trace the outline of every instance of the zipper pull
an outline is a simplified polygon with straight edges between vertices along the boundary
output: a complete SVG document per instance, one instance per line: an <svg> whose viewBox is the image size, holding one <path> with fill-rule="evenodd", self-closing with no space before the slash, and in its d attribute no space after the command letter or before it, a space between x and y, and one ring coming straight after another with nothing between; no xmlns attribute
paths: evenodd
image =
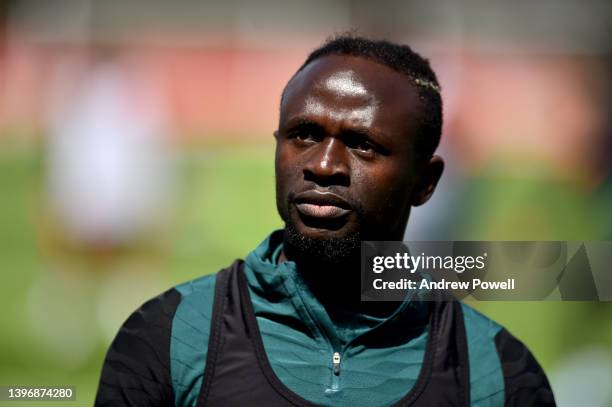
<svg viewBox="0 0 612 407"><path fill-rule="evenodd" d="M334 352L332 361L333 363L333 372L335 375L339 375L340 373L340 363L341 359L340 354L339 352Z"/></svg>

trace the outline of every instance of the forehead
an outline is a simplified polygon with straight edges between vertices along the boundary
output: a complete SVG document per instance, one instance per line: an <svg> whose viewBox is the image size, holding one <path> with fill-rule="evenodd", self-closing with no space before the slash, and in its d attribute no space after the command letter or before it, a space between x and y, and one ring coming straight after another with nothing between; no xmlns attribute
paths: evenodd
<svg viewBox="0 0 612 407"><path fill-rule="evenodd" d="M366 107L376 110L375 125L398 125L400 121L405 126L415 122L418 118L420 104L416 88L411 79L405 75L397 72L386 66L360 57L331 55L313 61L291 79L285 90L281 106L281 119L303 110L306 105L313 100L323 101L328 109L360 109Z"/></svg>

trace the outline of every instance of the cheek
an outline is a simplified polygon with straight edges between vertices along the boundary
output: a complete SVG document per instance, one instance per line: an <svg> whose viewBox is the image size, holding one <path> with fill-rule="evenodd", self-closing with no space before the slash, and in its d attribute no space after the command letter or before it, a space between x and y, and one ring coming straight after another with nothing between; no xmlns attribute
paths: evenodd
<svg viewBox="0 0 612 407"><path fill-rule="evenodd" d="M296 157L291 148L285 143L278 143L276 148L275 159L275 170L277 187L277 191L282 190L286 190L291 185L287 185L295 181L295 176L298 171L298 167Z"/></svg>
<svg viewBox="0 0 612 407"><path fill-rule="evenodd" d="M280 142L276 145L275 158L275 171L276 193L276 199L277 209L283 220L286 220L289 211L287 199L290 192L294 192L300 181L299 176L300 172L297 163L296 156L290 147L286 143Z"/></svg>
<svg viewBox="0 0 612 407"><path fill-rule="evenodd" d="M362 197L363 208L365 212L369 212L373 217L380 220L385 219L396 218L402 215L409 206L412 189L413 180L409 175L405 168L395 168L395 166L384 167L372 174L367 175L363 172L359 173L356 178L360 187L359 193Z"/></svg>
<svg viewBox="0 0 612 407"><path fill-rule="evenodd" d="M288 212L287 195L286 188L288 183L287 178L287 172L284 167L284 161L280 159L282 155L277 147L275 163L275 180L276 204L277 210L280 216L283 221L287 221L288 216Z"/></svg>

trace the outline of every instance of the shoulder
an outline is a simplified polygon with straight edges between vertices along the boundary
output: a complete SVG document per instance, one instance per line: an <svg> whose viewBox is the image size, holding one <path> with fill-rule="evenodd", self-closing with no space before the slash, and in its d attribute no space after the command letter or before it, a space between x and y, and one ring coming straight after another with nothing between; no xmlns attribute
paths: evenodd
<svg viewBox="0 0 612 407"><path fill-rule="evenodd" d="M208 328L205 321L210 321L214 291L215 275L207 275L174 287L147 301L129 316L120 328L109 348L103 366L95 406L116 405L174 405L175 399L175 365L172 354L176 347L175 339L182 340L184 336L193 337L193 333L185 332L184 323L192 324L200 329L200 336L207 336Z"/></svg>
<svg viewBox="0 0 612 407"><path fill-rule="evenodd" d="M212 274L184 283L175 287L181 295L181 301L174 315L170 339L171 381L175 394L175 401L177 406L188 405L195 405L202 384L208 350L208 345L211 326L216 280L217 274Z"/></svg>
<svg viewBox="0 0 612 407"><path fill-rule="evenodd" d="M170 350L173 360L181 360L185 362L185 355L192 355L194 350L190 343L200 343L204 345L197 351L206 352L206 346L209 332L215 293L216 274L201 277L176 286L174 289L179 293L181 300L177 306L173 317L170 338ZM181 367L172 365L174 371Z"/></svg>
<svg viewBox="0 0 612 407"><path fill-rule="evenodd" d="M466 304L461 303L464 317L468 347L468 353L470 365L470 379L472 390L472 401L481 404L516 406L555 406L554 398L547 377L535 358L526 346L511 334L502 326Z"/></svg>
<svg viewBox="0 0 612 407"><path fill-rule="evenodd" d="M523 343L512 335L505 329L501 329L495 338L496 349L499 355L505 383L506 393L506 405L519 406L555 406L554 397L547 378L543 370L533 355Z"/></svg>
<svg viewBox="0 0 612 407"><path fill-rule="evenodd" d="M170 289L145 303L129 316L119 330L108 351L102 370L95 405L100 406L123 405L172 405L174 396L169 374L169 333L171 329L173 315L180 300L180 293L174 289Z"/></svg>

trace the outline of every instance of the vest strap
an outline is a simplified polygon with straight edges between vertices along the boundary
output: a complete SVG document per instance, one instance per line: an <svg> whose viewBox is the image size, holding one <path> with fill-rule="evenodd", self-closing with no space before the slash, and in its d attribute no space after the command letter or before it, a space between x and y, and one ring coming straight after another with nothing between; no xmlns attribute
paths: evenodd
<svg viewBox="0 0 612 407"><path fill-rule="evenodd" d="M261 405L275 407L294 406L313 407L317 406L304 399L285 386L275 374L267 357L253 308L241 260L237 260L230 266L217 274L208 351L202 386L196 406ZM470 389L468 352L463 315L460 303L454 300L433 302L428 327L428 342L418 379L412 389L394 405L399 406L470 406Z"/></svg>

